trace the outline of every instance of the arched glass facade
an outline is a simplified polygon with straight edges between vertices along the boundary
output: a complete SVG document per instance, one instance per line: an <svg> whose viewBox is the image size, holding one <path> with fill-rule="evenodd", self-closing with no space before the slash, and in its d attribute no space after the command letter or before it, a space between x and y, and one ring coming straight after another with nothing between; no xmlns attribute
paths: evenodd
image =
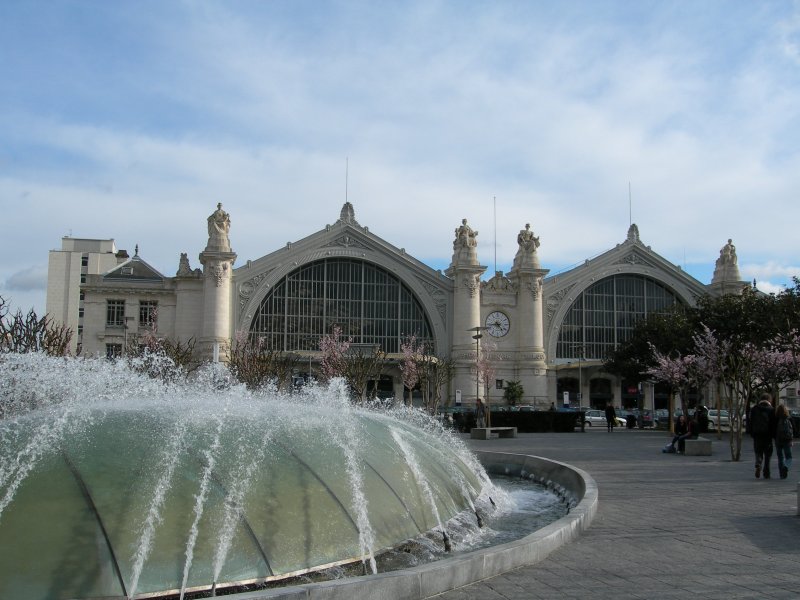
<svg viewBox="0 0 800 600"><path fill-rule="evenodd" d="M601 360L618 344L629 339L636 321L651 313L662 312L680 302L675 294L653 279L637 275L616 275L601 280L584 290L571 306L561 325L555 356L560 359L576 359Z"/></svg>
<svg viewBox="0 0 800 600"><path fill-rule="evenodd" d="M331 332L333 326L338 324L344 337L351 337L356 345L379 345L386 353L400 353L400 344L410 335L416 335L418 341L425 342L434 351L430 324L420 303L409 288L394 275L381 267L365 261L333 257L306 264L284 277L263 300L251 324L250 332L252 336L263 338L270 348L283 351L306 350L318 350L321 336Z"/></svg>

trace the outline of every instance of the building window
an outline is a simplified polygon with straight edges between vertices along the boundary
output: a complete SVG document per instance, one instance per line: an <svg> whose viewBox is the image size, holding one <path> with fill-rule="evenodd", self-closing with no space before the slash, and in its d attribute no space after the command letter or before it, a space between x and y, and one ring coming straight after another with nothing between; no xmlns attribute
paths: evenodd
<svg viewBox="0 0 800 600"><path fill-rule="evenodd" d="M80 276L80 282L81 284L85 284L86 282L86 275L85 273L81 273Z"/></svg>
<svg viewBox="0 0 800 600"><path fill-rule="evenodd" d="M78 335L80 338L83 334L84 327L81 325L79 325L78 328Z"/></svg>
<svg viewBox="0 0 800 600"><path fill-rule="evenodd" d="M84 267L88 267L89 259L88 255L84 255L81 259L81 266Z"/></svg>
<svg viewBox="0 0 800 600"><path fill-rule="evenodd" d="M106 359L112 359L119 358L122 354L122 344L106 344Z"/></svg>
<svg viewBox="0 0 800 600"><path fill-rule="evenodd" d="M79 318L83 318L84 316L85 309L82 307L80 307L78 311L78 314Z"/></svg>
<svg viewBox="0 0 800 600"><path fill-rule="evenodd" d="M503 389L504 381L503 379L496 379L496 389L500 390Z"/></svg>
<svg viewBox="0 0 800 600"><path fill-rule="evenodd" d="M80 291L79 295L79 299L82 303L85 299L85 293L84 291Z"/></svg>
<svg viewBox="0 0 800 600"><path fill-rule="evenodd" d="M155 328L157 321L158 305L157 301L148 301L139 301L139 327L146 327Z"/></svg>
<svg viewBox="0 0 800 600"><path fill-rule="evenodd" d="M680 302L677 296L660 283L652 279L637 275L617 275L600 280L582 292L569 309L561 325L555 355L561 359L601 360L619 344L628 340L637 321L652 313L664 312Z"/></svg>
<svg viewBox="0 0 800 600"><path fill-rule="evenodd" d="M365 261L338 258L321 260L302 266L278 281L262 302L251 324L250 331L252 336L264 339L269 348L282 351L318 350L320 337L331 332L333 326L339 326L345 339L352 337L353 345L378 346L387 353L400 353L400 344L410 335L416 335L417 340L426 344L430 352L434 353L432 330L422 305L409 288L394 274L376 265Z"/></svg>
<svg viewBox="0 0 800 600"><path fill-rule="evenodd" d="M125 311L125 300L107 300L107 315L106 326L111 327L123 327L125 323L124 315Z"/></svg>

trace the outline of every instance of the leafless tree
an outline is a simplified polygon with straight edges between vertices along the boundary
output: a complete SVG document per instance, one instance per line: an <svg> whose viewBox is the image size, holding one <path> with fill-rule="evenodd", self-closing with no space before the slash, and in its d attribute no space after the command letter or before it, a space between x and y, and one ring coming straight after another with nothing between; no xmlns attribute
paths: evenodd
<svg viewBox="0 0 800 600"><path fill-rule="evenodd" d="M10 308L4 298L0 297L0 351L21 353L34 352L42 352L55 356L65 356L69 354L69 348L73 333L71 329L65 325L55 323L48 314L40 318L32 308L25 316L20 309L15 314L11 314Z"/></svg>

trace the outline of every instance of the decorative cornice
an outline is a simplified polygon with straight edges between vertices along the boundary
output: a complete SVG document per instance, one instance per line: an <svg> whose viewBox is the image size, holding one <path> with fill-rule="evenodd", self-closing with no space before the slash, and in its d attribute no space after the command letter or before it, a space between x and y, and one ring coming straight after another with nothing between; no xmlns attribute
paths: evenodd
<svg viewBox="0 0 800 600"><path fill-rule="evenodd" d="M447 297L444 291L419 277L416 277L434 303L443 323L447 323Z"/></svg>
<svg viewBox="0 0 800 600"><path fill-rule="evenodd" d="M469 273L462 276L462 287L467 289L471 298L475 297L480 289L480 275L478 274Z"/></svg>
<svg viewBox="0 0 800 600"><path fill-rule="evenodd" d="M552 295L548 297L546 304L547 304L547 309L546 314L549 321L557 311L564 299L575 284L571 284L556 292Z"/></svg>

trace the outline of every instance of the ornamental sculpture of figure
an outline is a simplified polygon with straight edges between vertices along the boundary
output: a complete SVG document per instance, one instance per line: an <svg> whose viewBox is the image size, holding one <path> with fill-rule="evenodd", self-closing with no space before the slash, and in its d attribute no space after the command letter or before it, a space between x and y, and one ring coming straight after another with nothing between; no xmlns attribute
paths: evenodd
<svg viewBox="0 0 800 600"><path fill-rule="evenodd" d="M722 248L720 252L720 256L717 262L718 265L737 265L737 258L735 246L733 244L731 239L729 239L726 245Z"/></svg>
<svg viewBox="0 0 800 600"><path fill-rule="evenodd" d="M222 204L218 202L217 210L208 217L208 233L209 237L208 244L209 249L213 248L219 250L230 251L230 244L228 235L230 228L230 215L222 209Z"/></svg>
<svg viewBox="0 0 800 600"><path fill-rule="evenodd" d="M517 240L520 250L528 252L536 252L536 250L540 245L539 237L534 236L534 232L530 230L530 224L526 222L525 229L520 231Z"/></svg>
<svg viewBox="0 0 800 600"><path fill-rule="evenodd" d="M462 264L477 265L477 238L478 232L473 230L467 223L467 219L462 219L462 224L455 229L455 238L453 244L453 255L452 264Z"/></svg>
<svg viewBox="0 0 800 600"><path fill-rule="evenodd" d="M467 219L465 217L462 221L462 225L455 229L454 251L460 248L468 248L477 246L476 236L478 235L478 231L473 231L467 223Z"/></svg>
<svg viewBox="0 0 800 600"><path fill-rule="evenodd" d="M535 236L533 232L530 228L530 224L526 222L525 229L519 231L517 239L518 245L518 249L513 262L512 270L527 269L537 269L541 268L537 249L540 245L539 238Z"/></svg>

